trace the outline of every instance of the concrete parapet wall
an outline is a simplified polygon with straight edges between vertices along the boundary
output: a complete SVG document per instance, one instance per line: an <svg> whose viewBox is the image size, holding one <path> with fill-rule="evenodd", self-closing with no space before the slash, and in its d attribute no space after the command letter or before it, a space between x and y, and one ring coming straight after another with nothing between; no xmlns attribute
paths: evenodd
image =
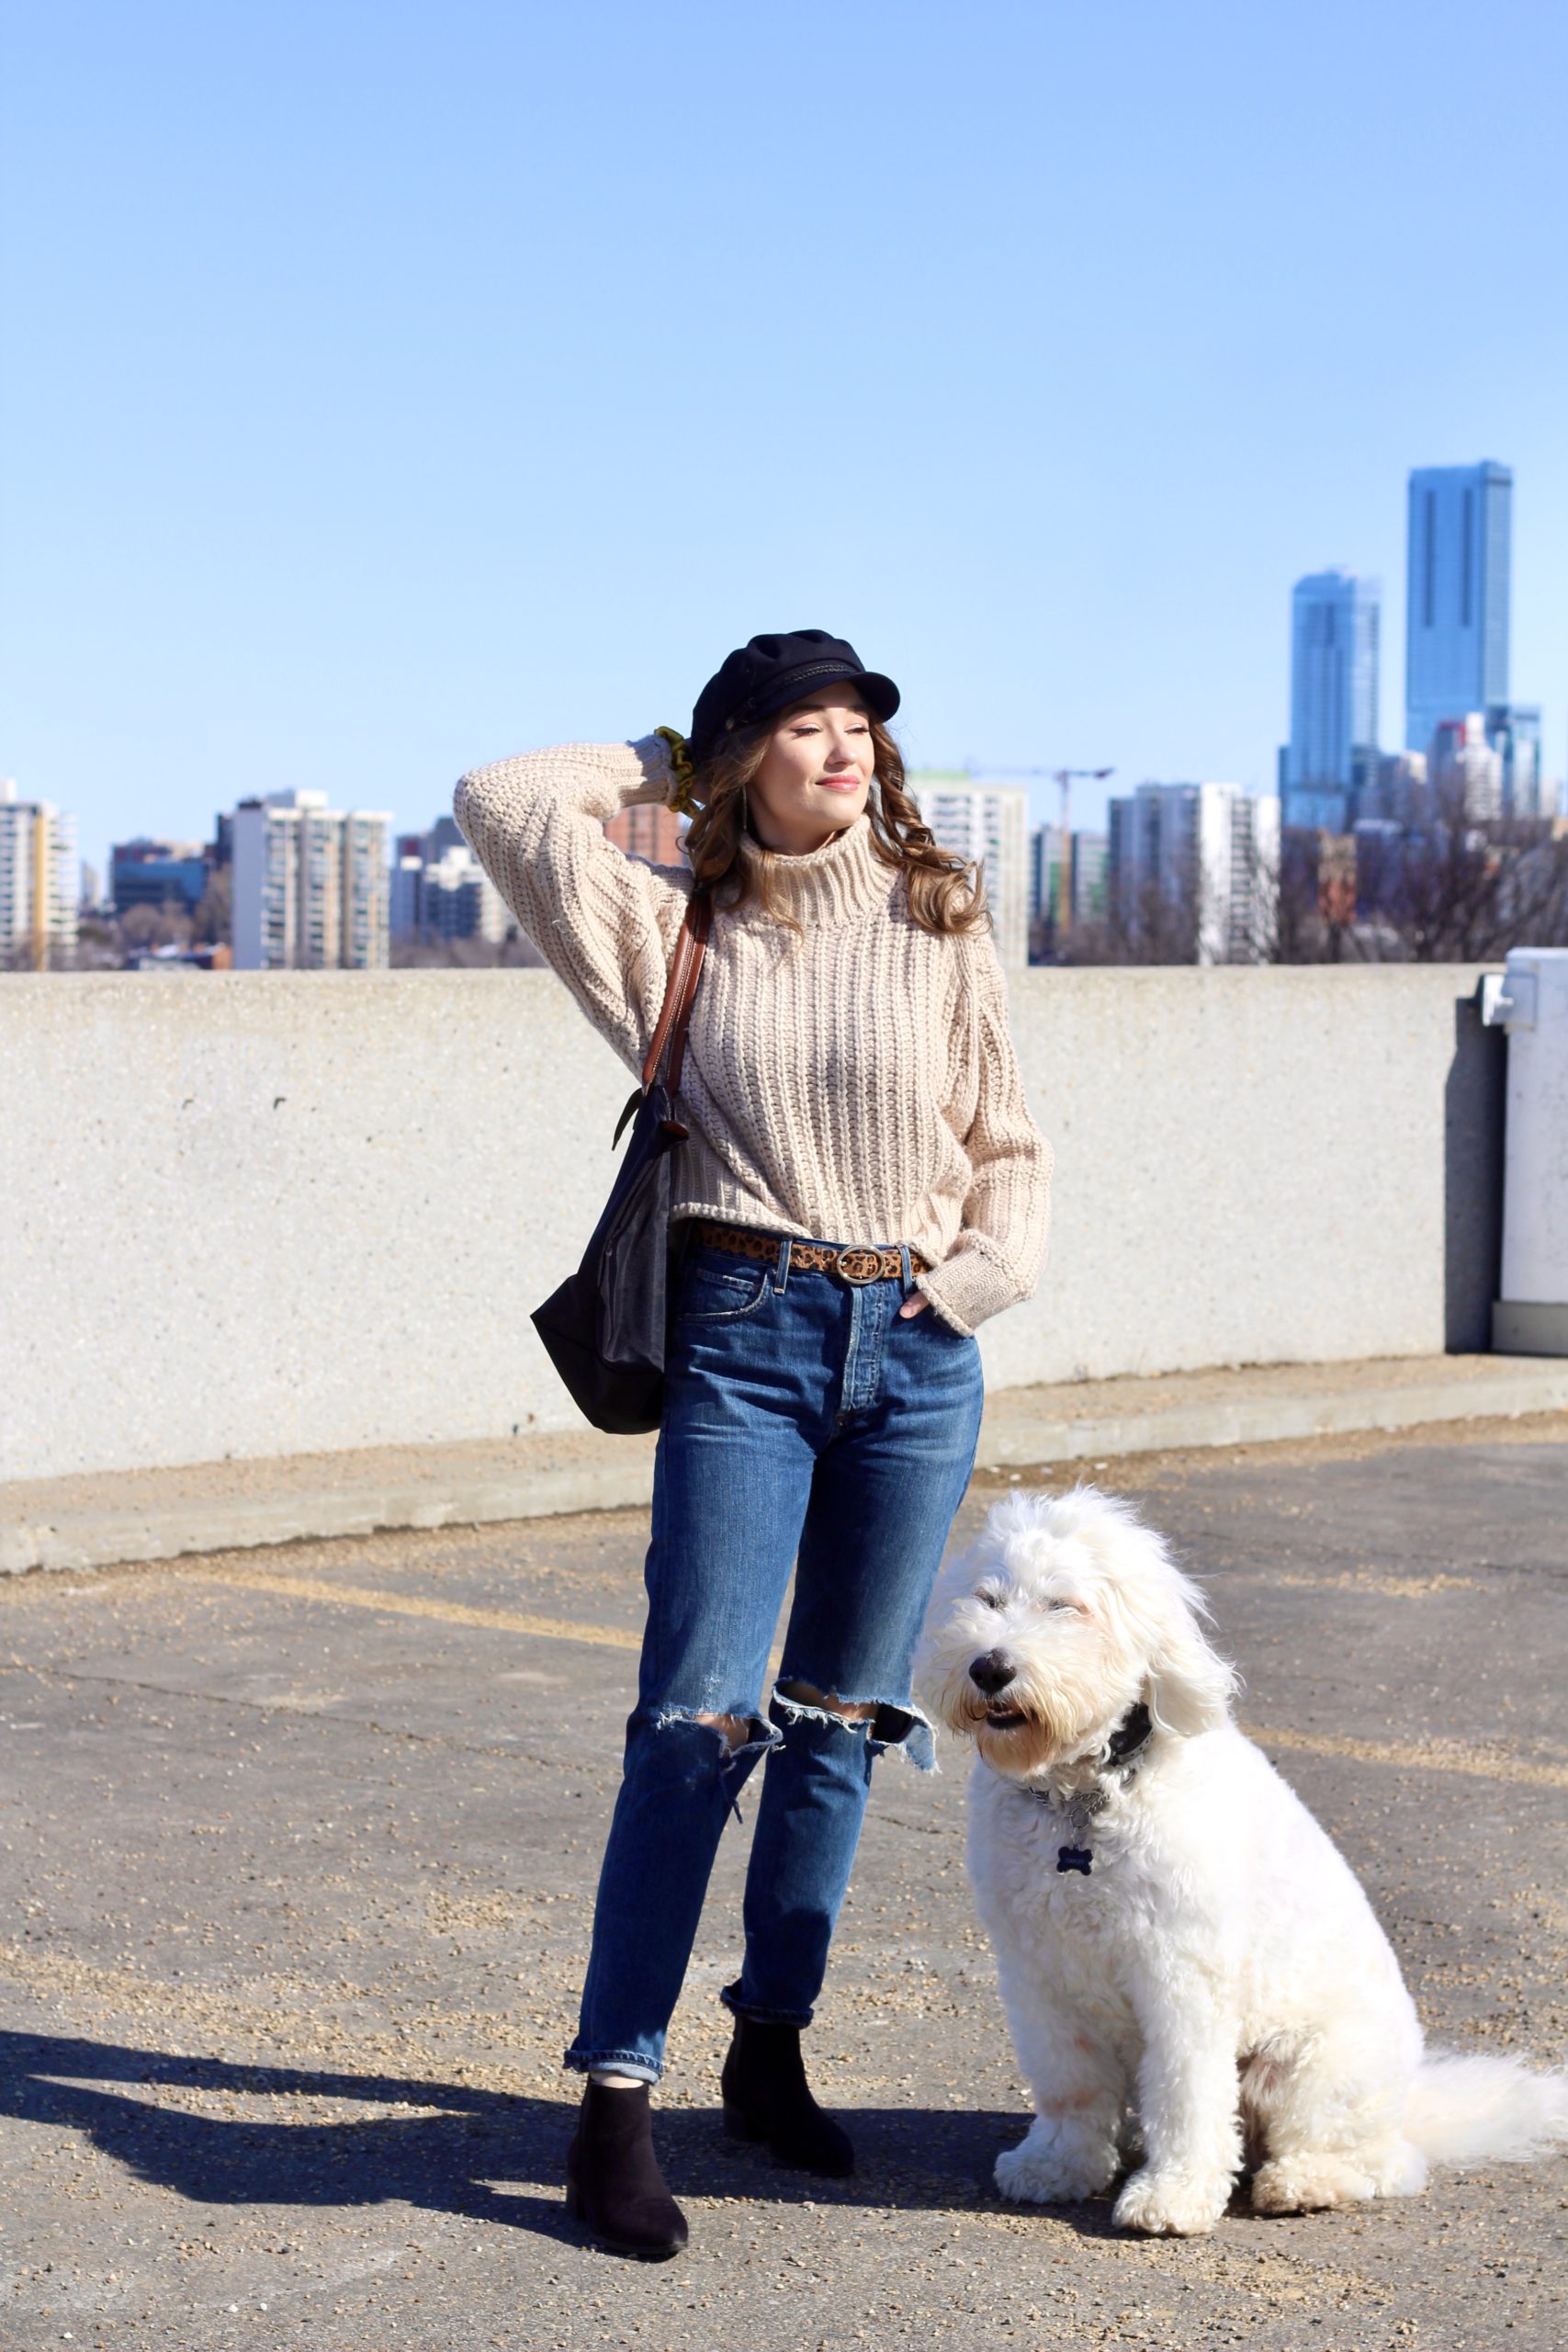
<svg viewBox="0 0 1568 2352"><path fill-rule="evenodd" d="M8 977L0 988L0 1479L487 1438L576 1423L529 1326L529 1311L574 1261L612 1176L609 1131L631 1081L548 973ZM1472 968L1030 971L1012 981L1014 1026L1031 1100L1058 1154L1051 1265L1035 1298L986 1329L987 1374L997 1387L1247 1363L1331 1362L1483 1347L1496 1276L1503 1040L1475 1022Z"/></svg>

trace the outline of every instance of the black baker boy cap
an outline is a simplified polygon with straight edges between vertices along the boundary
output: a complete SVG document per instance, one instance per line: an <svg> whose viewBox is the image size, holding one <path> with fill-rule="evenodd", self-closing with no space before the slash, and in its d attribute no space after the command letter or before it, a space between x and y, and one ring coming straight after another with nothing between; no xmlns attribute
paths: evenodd
<svg viewBox="0 0 1568 2352"><path fill-rule="evenodd" d="M899 690L887 676L866 671L851 644L820 629L803 629L793 632L761 634L730 654L698 695L687 743L690 758L699 763L711 754L726 733L784 709L830 684L853 684L874 716L886 722L899 708Z"/></svg>

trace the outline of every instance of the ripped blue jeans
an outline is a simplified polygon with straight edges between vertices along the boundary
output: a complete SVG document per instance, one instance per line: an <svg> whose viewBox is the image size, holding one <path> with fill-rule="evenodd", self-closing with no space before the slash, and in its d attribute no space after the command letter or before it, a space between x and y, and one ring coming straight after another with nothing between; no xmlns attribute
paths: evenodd
<svg viewBox="0 0 1568 2352"><path fill-rule="evenodd" d="M931 1728L910 1701L911 1657L949 1532L972 1471L984 1394L977 1347L930 1309L900 1319L909 1271L856 1286L837 1273L790 1267L787 1243L777 1267L702 1247L689 1250L677 1277L646 1575L649 1600L637 1708L628 1721L624 1773L603 1864L579 2031L564 2063L657 2079L721 1832L753 1767L767 1758L746 1881L744 1966L720 1996L732 2010L768 2021L809 2024L859 1837L874 1756L888 1747L930 1769ZM777 1679L768 1690L769 1654L794 1568L795 1589ZM804 1690L875 1706L870 1717L852 1721L804 1701ZM738 1747L698 1715L739 1717L749 1734Z"/></svg>

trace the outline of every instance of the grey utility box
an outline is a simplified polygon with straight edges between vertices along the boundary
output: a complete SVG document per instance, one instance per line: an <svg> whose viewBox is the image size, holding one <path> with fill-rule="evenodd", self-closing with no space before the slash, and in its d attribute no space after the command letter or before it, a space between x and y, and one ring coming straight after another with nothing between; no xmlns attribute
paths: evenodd
<svg viewBox="0 0 1568 2352"><path fill-rule="evenodd" d="M1509 952L1505 974L1483 980L1482 1018L1489 1024L1506 1028L1508 1046L1501 1296L1493 1306L1493 1346L1499 1352L1568 1356L1568 949L1517 948Z"/></svg>

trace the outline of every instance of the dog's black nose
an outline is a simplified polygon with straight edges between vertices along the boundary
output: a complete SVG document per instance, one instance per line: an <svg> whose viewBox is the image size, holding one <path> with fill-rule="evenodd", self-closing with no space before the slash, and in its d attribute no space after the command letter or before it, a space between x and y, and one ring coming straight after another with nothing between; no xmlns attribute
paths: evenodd
<svg viewBox="0 0 1568 2352"><path fill-rule="evenodd" d="M1018 1671L1018 1664L1005 1650L994 1649L973 1659L968 1677L983 1691L994 1695L1012 1681Z"/></svg>

